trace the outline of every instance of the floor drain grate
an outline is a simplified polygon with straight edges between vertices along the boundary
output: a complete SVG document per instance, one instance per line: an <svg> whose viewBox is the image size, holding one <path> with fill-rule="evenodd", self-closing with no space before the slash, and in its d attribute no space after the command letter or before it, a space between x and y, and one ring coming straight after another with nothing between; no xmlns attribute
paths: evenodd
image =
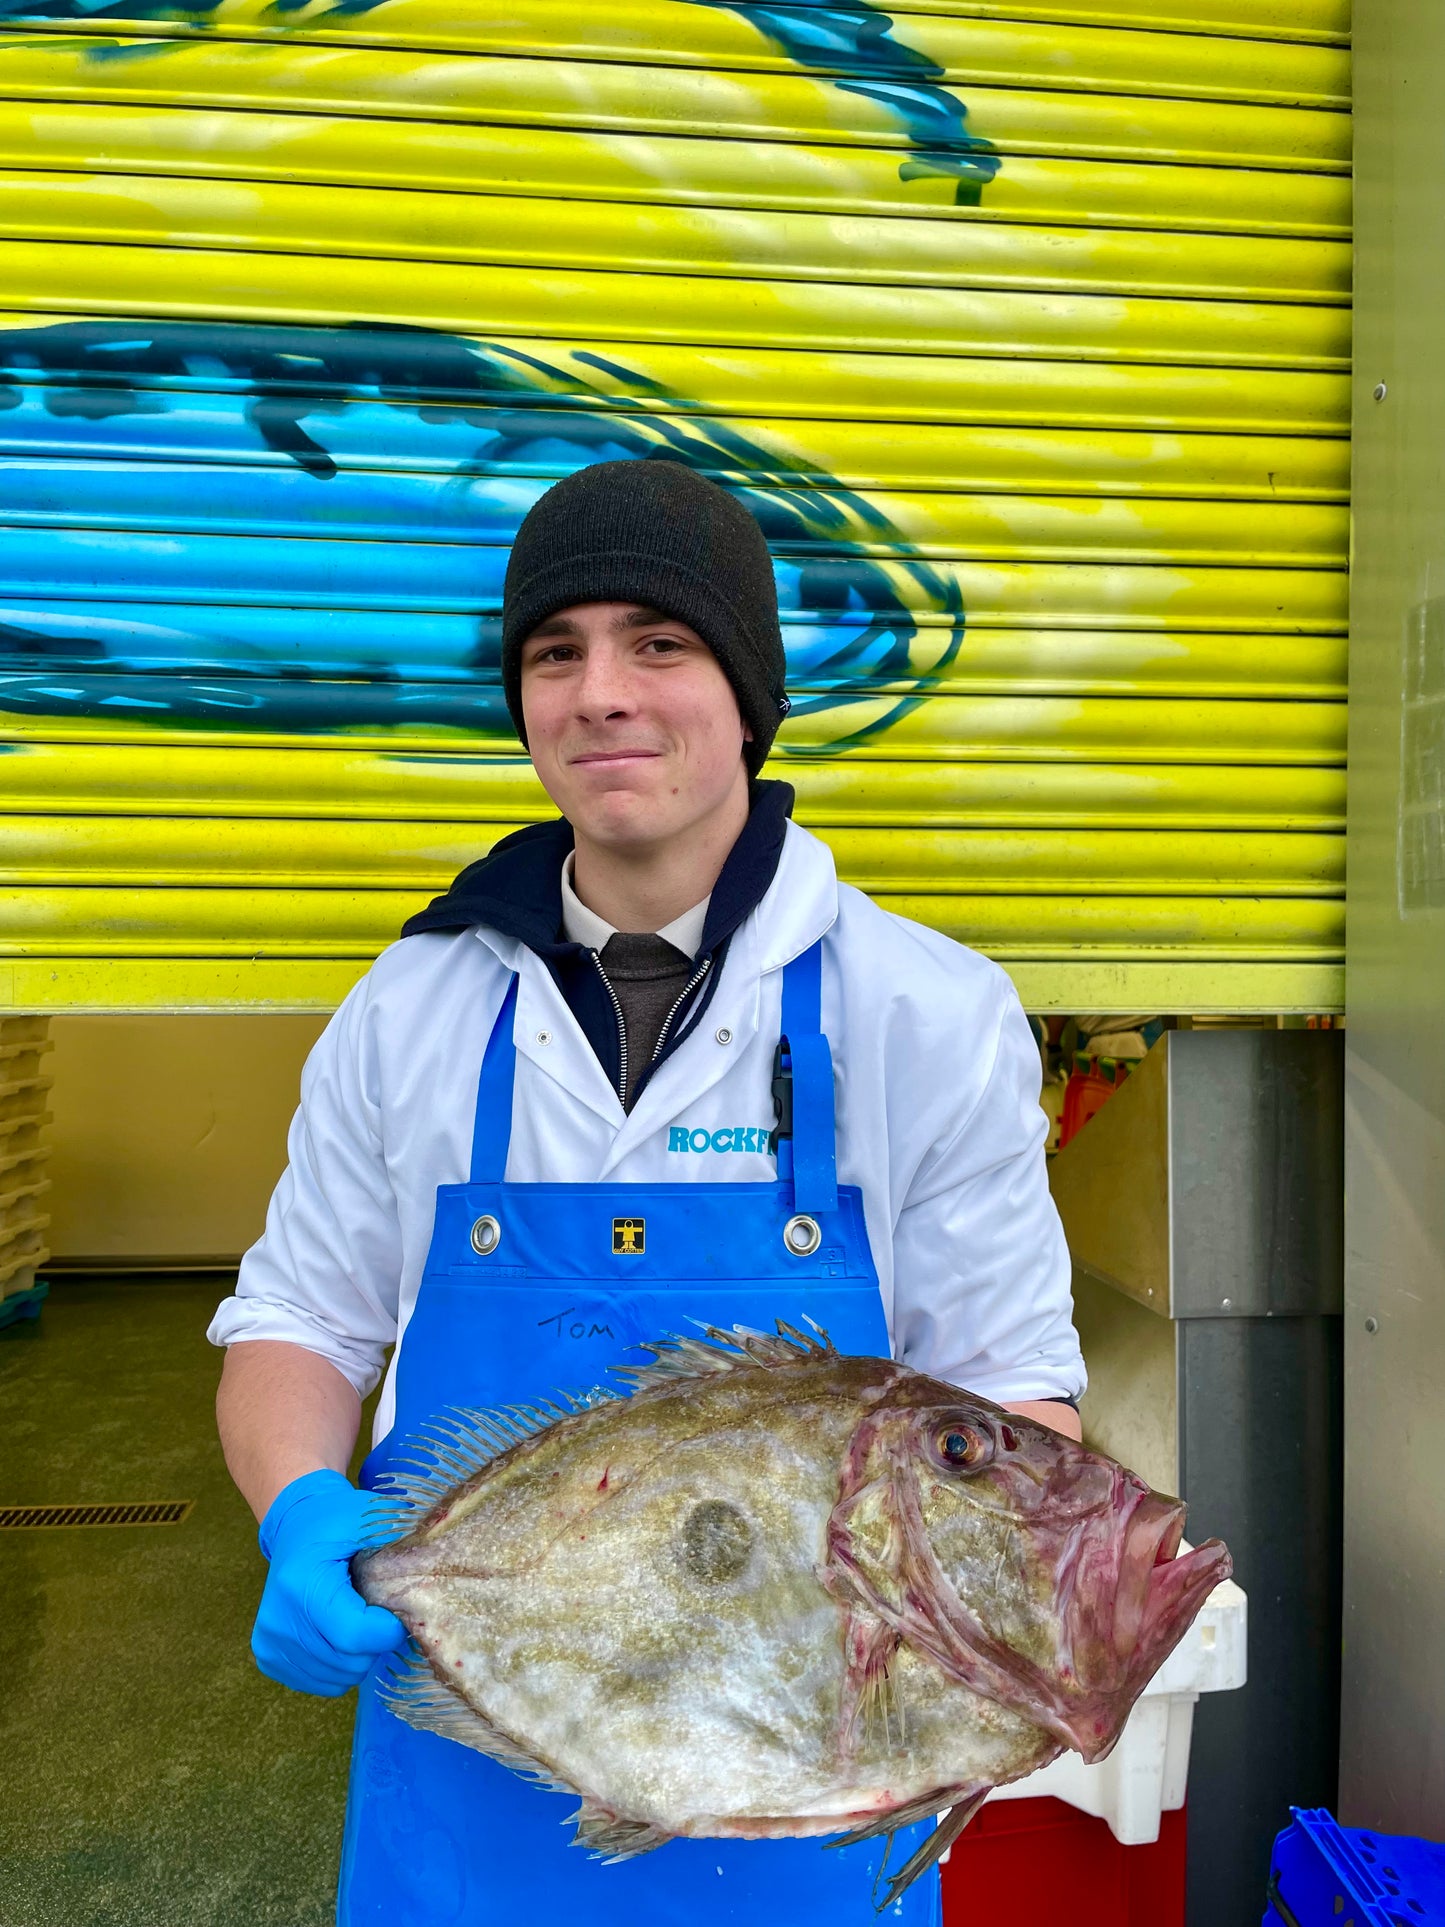
<svg viewBox="0 0 1445 1927"><path fill-rule="evenodd" d="M195 1501L169 1501L78 1505L0 1505L0 1530L15 1529L178 1525L188 1518Z"/></svg>

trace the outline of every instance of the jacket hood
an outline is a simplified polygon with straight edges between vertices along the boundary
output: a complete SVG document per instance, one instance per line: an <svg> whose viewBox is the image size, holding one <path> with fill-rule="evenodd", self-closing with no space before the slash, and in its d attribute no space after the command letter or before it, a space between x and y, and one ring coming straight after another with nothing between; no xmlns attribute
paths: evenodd
<svg viewBox="0 0 1445 1927"><path fill-rule="evenodd" d="M446 893L406 921L400 935L483 926L520 941L551 962L580 950L562 935L561 874L564 859L574 846L573 828L566 819L559 818L509 834L487 855L461 872ZM712 890L699 955L710 953L727 940L767 893L778 867L794 799L792 786L772 779L750 785L750 814Z"/></svg>
<svg viewBox="0 0 1445 1927"><path fill-rule="evenodd" d="M620 1060L620 1035L612 995L591 951L565 938L562 928L561 869L574 840L572 825L562 818L508 835L483 859L463 870L446 894L406 922L401 935L472 928L501 955L518 942L541 956L615 1087ZM709 903L696 970L668 1040L634 1088L638 1095L652 1073L696 1027L713 995L730 940L772 888L788 834L794 791L783 781L758 781L750 786L750 814L716 881Z"/></svg>

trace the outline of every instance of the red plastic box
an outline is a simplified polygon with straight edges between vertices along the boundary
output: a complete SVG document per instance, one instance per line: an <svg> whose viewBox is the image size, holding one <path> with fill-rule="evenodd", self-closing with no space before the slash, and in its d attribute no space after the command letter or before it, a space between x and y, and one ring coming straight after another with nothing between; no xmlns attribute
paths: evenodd
<svg viewBox="0 0 1445 1927"><path fill-rule="evenodd" d="M1005 1919L1021 1927L1156 1927L1183 1927L1185 1912L1185 1811L1163 1812L1159 1840L1149 1845L1126 1847L1115 1840L1106 1823L1049 1797L988 1804L954 1844L942 1872L944 1927L975 1927L988 1918Z"/></svg>

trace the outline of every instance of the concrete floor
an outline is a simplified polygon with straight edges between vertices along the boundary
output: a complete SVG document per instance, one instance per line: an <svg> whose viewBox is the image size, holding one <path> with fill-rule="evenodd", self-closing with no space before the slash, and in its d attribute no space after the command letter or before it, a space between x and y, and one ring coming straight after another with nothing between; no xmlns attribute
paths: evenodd
<svg viewBox="0 0 1445 1927"><path fill-rule="evenodd" d="M251 1516L228 1480L215 1436L212 1405L221 1356L205 1343L204 1329L225 1279L55 1282L39 1319L0 1331L0 1503L195 1500L183 1525L0 1532L0 1927L321 1927L332 1919L353 1697L327 1702L291 1694L256 1671L247 1641L264 1570Z"/></svg>

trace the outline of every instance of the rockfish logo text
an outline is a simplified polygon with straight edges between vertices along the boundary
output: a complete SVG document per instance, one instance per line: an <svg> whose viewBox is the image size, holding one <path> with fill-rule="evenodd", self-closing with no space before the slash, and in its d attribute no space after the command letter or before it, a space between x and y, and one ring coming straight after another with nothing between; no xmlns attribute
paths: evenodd
<svg viewBox="0 0 1445 1927"><path fill-rule="evenodd" d="M711 1130L681 1126L670 1127L667 1150L671 1153L692 1152L767 1152L772 1126L758 1127L731 1126Z"/></svg>

